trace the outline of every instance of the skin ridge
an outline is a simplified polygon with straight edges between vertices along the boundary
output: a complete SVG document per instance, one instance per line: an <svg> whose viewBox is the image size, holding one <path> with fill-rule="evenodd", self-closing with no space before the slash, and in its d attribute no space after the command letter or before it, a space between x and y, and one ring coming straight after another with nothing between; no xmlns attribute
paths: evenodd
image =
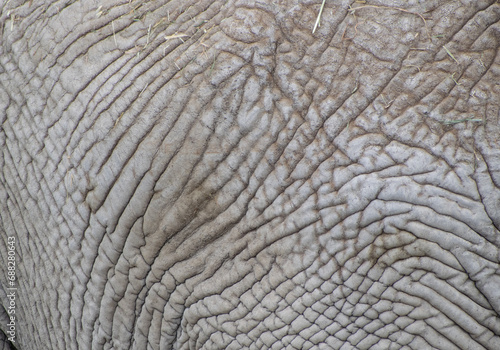
<svg viewBox="0 0 500 350"><path fill-rule="evenodd" d="M0 230L17 239L18 273L18 349L141 349L341 348L378 349L462 348L493 349L500 347L499 288L500 234L499 143L498 33L499 5L493 0L467 4L437 0L415 5L346 4L336 1L325 4L317 30L311 33L321 4L304 1L286 2L214 1L186 2L33 2L7 2L0 12ZM1 322L0 345L13 348L6 338L5 322ZM6 264L0 275L2 290L8 287ZM0 248L0 259L7 261L7 248ZM5 301L0 320L8 320Z"/></svg>

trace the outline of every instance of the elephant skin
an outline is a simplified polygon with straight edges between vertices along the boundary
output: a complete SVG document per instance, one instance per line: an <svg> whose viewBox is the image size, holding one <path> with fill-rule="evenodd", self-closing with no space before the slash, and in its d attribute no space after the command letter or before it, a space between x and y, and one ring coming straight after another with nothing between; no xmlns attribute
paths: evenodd
<svg viewBox="0 0 500 350"><path fill-rule="evenodd" d="M500 4L493 0L366 1L320 0L259 1L136 1L10 0L0 5L0 302L0 349L500 349ZM8 238L15 240L16 332L9 342Z"/></svg>

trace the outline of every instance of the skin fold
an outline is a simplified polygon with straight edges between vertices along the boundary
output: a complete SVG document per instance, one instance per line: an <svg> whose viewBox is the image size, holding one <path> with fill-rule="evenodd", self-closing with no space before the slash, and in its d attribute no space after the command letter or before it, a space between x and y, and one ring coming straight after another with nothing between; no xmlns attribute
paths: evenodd
<svg viewBox="0 0 500 350"><path fill-rule="evenodd" d="M493 0L366 1L316 0L262 1L90 1L8 1L0 4L0 342L2 349L500 349L500 4ZM9 260L15 247L15 341L9 341Z"/></svg>

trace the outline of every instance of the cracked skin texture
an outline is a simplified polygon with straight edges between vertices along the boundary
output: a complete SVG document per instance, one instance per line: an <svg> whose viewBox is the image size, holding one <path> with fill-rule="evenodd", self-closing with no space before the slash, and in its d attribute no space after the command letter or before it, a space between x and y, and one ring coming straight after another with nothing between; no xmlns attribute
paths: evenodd
<svg viewBox="0 0 500 350"><path fill-rule="evenodd" d="M26 349L500 349L500 231L500 5L495 1L392 1L390 7L374 0L363 6L350 1L327 0L317 32L311 33L322 1L138 1L12 1L2 4L0 22L0 238L6 243L8 235L16 238L18 291L16 348ZM11 349L6 339L7 264L1 264L0 348ZM0 244L0 261L7 261L6 244ZM362 7L351 14L348 6Z"/></svg>

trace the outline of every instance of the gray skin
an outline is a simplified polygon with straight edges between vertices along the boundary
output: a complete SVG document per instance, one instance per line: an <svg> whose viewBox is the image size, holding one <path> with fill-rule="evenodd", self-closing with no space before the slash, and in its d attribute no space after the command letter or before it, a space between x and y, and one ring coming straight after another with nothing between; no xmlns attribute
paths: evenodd
<svg viewBox="0 0 500 350"><path fill-rule="evenodd" d="M336 0L327 0L316 32L312 32L321 4L320 0L260 1L70 1L12 0L0 5L0 301L0 349L8 349L8 236L15 238L16 266L16 349L500 349L500 5L494 0L369 1L365 4Z"/></svg>

